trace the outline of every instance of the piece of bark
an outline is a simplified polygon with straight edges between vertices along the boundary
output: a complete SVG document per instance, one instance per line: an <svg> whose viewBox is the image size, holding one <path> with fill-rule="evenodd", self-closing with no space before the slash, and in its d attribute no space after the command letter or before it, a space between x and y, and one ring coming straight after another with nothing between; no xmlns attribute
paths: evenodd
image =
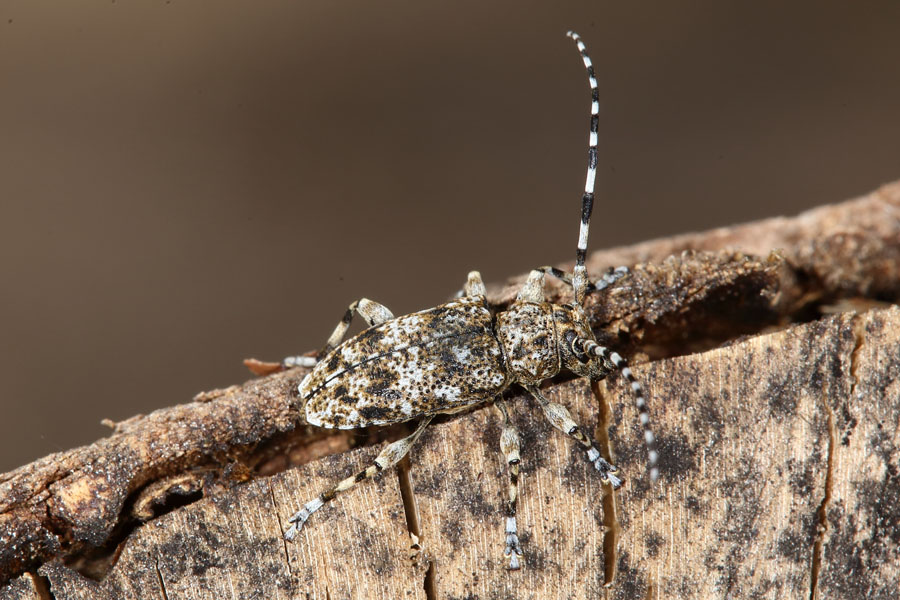
<svg viewBox="0 0 900 600"><path fill-rule="evenodd" d="M304 372L298 369L218 392L201 395L196 402L158 411L146 417L137 417L119 425L113 435L93 445L48 457L0 477L0 579L7 580L47 562L41 571L52 582L51 590L73 590L90 585L79 575L53 558L66 559L69 564L83 564L82 559L103 548L112 560L116 544L125 543L116 564L101 586L129 574L121 566L130 546L136 544L149 548L143 532L172 522L173 515L190 514L211 502L236 502L235 498L271 481L273 486L284 480L285 474L244 484L238 482L312 459L324 452L348 449L359 436L343 434L333 437L327 432L309 430L302 422L292 392ZM659 264L638 265L630 276L590 306L593 321L617 348L624 346L650 357L678 355L692 349L709 347L738 335L759 332L765 325L782 324L798 316L809 319L809 309L845 296L897 300L900 280L897 274L900 252L900 185L894 183L865 198L830 207L824 207L792 219L780 219L644 244L633 248L596 253L590 261L594 273L610 265L632 262L636 259L660 260L666 252L691 250ZM881 490L880 505L861 484L846 490L834 482L822 516L835 523L822 540L819 555L806 546L808 535L779 534L780 548L804 547L811 554L823 557L815 568L810 557L809 574L811 584L813 570L821 574L822 585L833 585L849 572L857 573L875 558L896 557L897 550L895 505L887 501L896 493L896 408L884 407L877 403L865 409L879 412L883 429L867 433L863 440L848 436L848 448L860 443L871 452L867 458L859 451L848 457L846 469L871 488ZM712 430L695 438L682 431L685 415L695 414L718 396L714 391L698 392L706 386L732 393L748 367L761 372L764 367L788 371L787 365L800 360L798 368L812 368L810 356L782 356L777 347L771 350L766 363L751 366L752 344L771 336L749 338L726 348L697 355L695 364L678 363L696 357L684 357L642 365L635 369L650 391L652 398L667 399L650 403L664 452L673 443L670 459L690 450L698 452L709 443L751 444L755 438L742 439L752 433L729 422L723 432ZM546 518L560 520L557 526L531 520L526 555L526 569L531 568L528 553L547 552L543 560L534 560L539 554L530 555L535 564L545 563L564 575L568 565L582 565L579 572L590 573L592 584L581 587L595 590L601 579L612 577L612 565L620 565L613 589L621 597L630 597L628 589L637 593L652 581L660 591L674 579L660 579L674 563L658 561L661 553L674 551L665 535L678 531L670 513L661 512L659 517L641 516L641 522L655 524L653 529L641 530L640 536L629 536L628 520L639 514L620 507L622 529L615 540L605 535L602 554L565 558L566 545L552 533L572 524L572 510L590 510L602 520L608 518L595 500L588 509L571 499L562 518L557 511ZM484 550L480 554L492 568L478 570L472 562L455 563L452 569L472 568L473 579L451 579L450 571L440 567L453 561L439 553L475 524L475 515L457 511L462 517L456 531L446 524L434 530L434 521L447 522L439 504L434 503L422 487L429 466L419 462L414 449L412 478L413 498L421 504L421 532L426 554L435 557L434 570L427 580L431 589L451 590L479 589L482 597L493 597L498 581L506 581L512 596L528 596L529 585L556 580L555 590L567 589L558 575L555 580L544 575L509 574L502 570L502 559L486 553L490 539L502 543L500 510L496 518L484 523ZM499 496L490 494L505 488L505 478L497 454L496 442L475 440L493 419L483 411L478 411L438 425L422 441L420 452L425 453L437 437L454 428L445 445L444 465L431 460L428 464L453 474L466 463L461 454L482 448L482 475L478 479L484 508L499 508ZM687 561L675 565L680 572L688 573L693 563L693 585L706 581L717 568L719 583L706 591L726 589L728 585L748 585L739 568L762 551L738 531L732 536L746 542L741 554L704 557L695 563ZM626 395L622 395L621 417L613 431L613 445L619 452L617 461L628 470L629 485L617 495L621 504L638 490L643 476L643 453L639 444L623 443L616 436L625 437L637 421ZM571 480L573 465L568 472L550 470L541 477L539 468L524 477L522 506L523 532L527 510L537 510L537 505L529 505L528 491L533 484L540 490L552 490L553 497L563 497L566 476ZM325 548L315 541L315 554L322 563L323 573L340 573L340 555L328 550L341 544L353 549L368 543L338 527ZM227 527L208 546L217 552L180 557L186 565L196 560L219 561L224 569L231 568L242 574L239 555L229 562L234 545ZM539 427L540 415L530 413L526 422L544 433L530 435L531 444L551 447L546 456L536 454L529 456L526 442L525 459L562 461L559 452L572 459L566 440L556 440L550 431ZM185 493L190 501L202 492L210 497L156 519L129 534L137 513L140 521L153 514L155 504L146 495L157 493L164 511L171 503L170 492ZM894 355L885 354L873 368L872 393L885 402L885 394L893 393L896 400ZM873 417L848 399L840 411L833 409L832 421L843 419L857 427L864 417L869 427L875 427ZM361 466L361 456L372 449L360 449L341 454L334 466L333 479ZM267 509L273 519L283 518L319 491L313 486L280 505L281 513L276 515L271 505ZM372 493L363 487L344 498L350 516L368 514L354 503ZM664 510L660 500L640 495L640 516ZM778 407L768 398L753 409L754 416L769 418ZM872 579L857 578L871 589L884 575L894 574L872 563ZM750 489L727 503L728 511L746 505L751 513ZM390 547L389 556L397 557L398 548L410 545L403 528ZM696 518L708 524L719 504L710 500ZM328 579L331 598L340 597L348 580ZM722 352L735 352L727 373L715 366ZM693 376L686 380L678 379L674 371L659 375L673 364L679 364ZM741 477L743 463L718 465L719 471ZM491 295L492 302L501 306L511 298L508 287ZM241 515L263 510L260 505L229 504ZM733 250L720 251L724 243L761 253L761 259ZM582 402L573 412L588 419L597 409ZM785 383L783 393L773 395L777 398L798 398L794 384ZM849 560L841 570L825 561L829 553ZM870 327L872 336L884 335L885 322L896 328L893 318ZM697 483L698 503L706 495L724 492ZM291 577L297 597L304 597L298 567ZM686 527L701 530L700 525L687 520L689 506L680 508L680 523L692 523ZM171 584L191 587L197 582L177 573ZM680 417L669 415L673 398L678 398L684 412ZM662 483L655 490L671 495L673 490L666 487L665 461ZM567 294L559 285L549 285L554 299ZM864 458L871 461L874 447L882 461L869 465L858 462ZM881 532L876 539L865 538L867 526ZM810 488L802 500L815 503L815 489ZM245 538L240 546L256 547L260 540ZM823 357L837 347L815 346ZM266 581L284 581L272 565L272 576ZM21 582L34 580L28 575L11 583L22 589ZM702 471L709 462L698 462L690 466ZM743 411L752 411L745 397L740 406ZM756 575L758 586L774 585ZM828 337L816 337L815 344L828 344ZM702 417L712 419L716 413L711 407ZM417 582L415 590L424 590L421 579L412 578ZM474 506L457 498L457 507ZM767 254L773 246L782 248L778 254ZM219 524L222 515L206 515ZM134 573L147 572L145 567L134 566ZM162 583L167 583L166 572L159 570ZM671 521L668 529L660 524L667 517ZM857 356L863 356L864 343L857 348ZM463 489L457 476L453 489ZM816 458L811 454L801 455L808 462ZM375 432L375 439L393 434ZM863 481L861 474L872 472L873 476ZM1 597L13 588L0 588ZM877 481L878 468L883 470L883 478ZM681 437L671 438L672 431L681 432ZM586 531L592 542L598 534ZM783 567L787 558L773 561ZM361 519L369 526L374 526L368 517ZM353 568L365 573L365 568L354 564ZM308 527L316 527L317 514ZM723 528L709 530L718 536ZM645 571L660 577L641 576ZM723 415L727 405L716 408ZM587 529L587 521L575 527ZM671 382L680 382L680 387L671 387ZM565 394L579 396L567 388ZM284 457L291 450L292 461ZM467 542L462 549L474 548ZM859 383L854 390L865 390ZM475 557L472 549L465 556ZM726 548L721 539L717 547ZM806 414L801 418L816 421ZM596 570L601 562L606 568ZM658 565L649 570L645 565ZM842 455L835 451L833 459ZM240 581L248 581L246 573ZM822 506L819 498L816 511Z"/></svg>

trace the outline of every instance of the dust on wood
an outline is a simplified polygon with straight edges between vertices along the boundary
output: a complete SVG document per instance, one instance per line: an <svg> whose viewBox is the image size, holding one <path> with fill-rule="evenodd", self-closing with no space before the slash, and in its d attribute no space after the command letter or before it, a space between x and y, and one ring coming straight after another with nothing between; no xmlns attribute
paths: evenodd
<svg viewBox="0 0 900 600"><path fill-rule="evenodd" d="M628 285L612 291L593 307L593 317L610 343L659 360L634 367L647 388L662 452L662 480L649 487L637 416L626 388L614 377L591 393L584 382L559 382L547 387L586 425L596 427L607 402L613 409L608 426L595 431L627 476L626 486L609 499L575 445L552 430L526 401L513 403L523 435L523 473L519 517L525 570L513 574L503 569L502 501L507 479L496 441L499 423L490 406L433 426L413 451L407 491L392 472L347 494L315 515L295 545L280 541L284 517L329 484L367 464L379 447L349 448L398 435L381 431L334 435L305 428L291 392L304 371L297 369L198 397L197 401L120 423L111 437L86 447L51 456L0 477L0 573L2 598L261 597L619 598L743 596L817 598L889 597L900 574L900 489L897 446L900 415L900 318L897 308L823 317L823 306L845 298L896 301L900 295L900 183L864 198L805 214L594 254L592 268L640 261ZM422 552L413 563L401 490L410 495L418 515ZM279 470L332 452L341 454L284 473ZM500 305L510 293L506 287L491 296ZM88 579L73 566L103 579Z"/></svg>

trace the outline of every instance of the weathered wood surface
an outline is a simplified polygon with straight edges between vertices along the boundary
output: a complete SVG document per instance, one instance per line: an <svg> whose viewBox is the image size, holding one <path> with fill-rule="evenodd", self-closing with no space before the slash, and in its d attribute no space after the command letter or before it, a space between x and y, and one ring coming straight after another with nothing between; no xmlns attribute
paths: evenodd
<svg viewBox="0 0 900 600"><path fill-rule="evenodd" d="M896 301L900 294L900 185L894 183L865 198L801 215L594 254L593 269L642 259L628 282L591 307L594 321L615 343L649 357L675 356L634 367L651 392L651 408L663 451L661 483L648 487L635 410L619 380L598 384L596 396L578 381L547 386L584 424L596 427L606 401L614 408L608 431L612 454L629 478L614 499L607 496L569 440L551 430L527 400L514 401L523 438L523 478L519 520L526 568L516 574L503 570L501 501L507 478L497 450L498 421L490 407L432 426L414 450L407 478L389 474L355 490L314 516L294 545L279 541L284 518L328 483L364 465L380 446L345 450L373 436L310 434L299 418L291 391L304 372L295 370L199 397L197 401L120 423L113 435L91 446L51 456L0 477L0 574L10 582L0 589L1 598L260 597L284 598L405 597L479 598L809 597L812 586L821 598L895 597L900 557L900 484L898 480L899 316L896 308L822 317L809 311L845 297ZM414 564L408 557L411 541L401 491L413 501L423 550ZM814 321L760 336L764 327L797 318ZM326 453L342 453L268 478L264 475ZM500 305L509 298L509 286L491 296ZM722 245L759 253L763 258L722 250ZM98 584L71 567L105 577ZM179 493L190 505L170 510ZM669 251L679 255L658 264Z"/></svg>
<svg viewBox="0 0 900 600"><path fill-rule="evenodd" d="M707 598L809 598L814 575L818 583L817 598L894 598L900 577L898 443L900 416L900 311L897 307L860 314L844 313L704 353L643 364L634 370L654 392L654 415L663 453L661 481L652 487L646 480L640 431L628 391L615 380L592 389L580 380L553 386L553 398L567 403L585 425L596 426L607 402L614 408L608 430L614 459L629 477L615 497L614 515L603 504L604 491L577 446L549 428L536 408L521 397L512 402L523 441L522 499L519 519L525 551L523 571L504 570L502 500L507 479L497 448L500 421L491 406L431 428L413 453L409 474L417 507L424 562L434 561L433 588L437 598L641 598L652 597ZM280 541L285 516L329 483L369 462L378 449L361 448L237 487L169 513L137 529L124 544L116 565L99 584L56 562L40 568L56 598L426 598L424 569L409 560L410 541L397 476L391 473L344 496L314 516L293 545ZM34 598L22 581L6 597ZM607 587L608 563L616 565L613 583Z"/></svg>

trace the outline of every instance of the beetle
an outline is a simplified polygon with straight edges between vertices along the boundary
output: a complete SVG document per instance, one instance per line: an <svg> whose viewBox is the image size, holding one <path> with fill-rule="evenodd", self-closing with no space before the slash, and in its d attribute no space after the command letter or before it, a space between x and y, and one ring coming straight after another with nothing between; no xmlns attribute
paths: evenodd
<svg viewBox="0 0 900 600"><path fill-rule="evenodd" d="M598 381L617 369L629 383L635 397L647 447L650 480L658 479L658 454L644 392L623 357L596 341L583 306L588 293L606 288L628 273L624 266L610 271L596 283L589 282L585 262L597 167L599 95L593 67L580 36L570 31L587 71L591 95L588 161L574 271L570 274L549 266L533 270L512 304L505 310L495 312L488 303L484 284L478 271L469 272L461 297L436 307L396 318L386 306L364 298L352 303L317 357L300 356L284 358L281 367L313 367L298 386L307 422L318 427L345 429L394 424L419 419L416 429L409 435L384 447L373 463L310 500L291 517L284 538L292 542L310 516L339 494L399 463L436 415L453 413L494 400L504 420L499 445L508 467L509 483L506 507L505 550L510 569L520 569L521 548L517 534L516 515L520 453L519 437L501 394L512 385L519 385L535 398L551 424L580 443L603 481L618 489L622 483L618 468L602 458L591 437L578 426L564 406L546 399L538 386L563 370ZM549 273L573 287L574 301L566 304L549 303L543 294L544 276ZM359 314L369 327L356 336L343 341L354 315Z"/></svg>

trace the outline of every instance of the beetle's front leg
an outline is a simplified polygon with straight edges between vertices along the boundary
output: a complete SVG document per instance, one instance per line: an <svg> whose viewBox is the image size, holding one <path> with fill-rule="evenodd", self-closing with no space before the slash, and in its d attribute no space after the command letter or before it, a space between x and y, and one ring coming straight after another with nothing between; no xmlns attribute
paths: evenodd
<svg viewBox="0 0 900 600"><path fill-rule="evenodd" d="M623 480L613 474L619 471L618 467L611 464L601 456L590 436L586 435L572 418L568 410L560 404L547 400L536 386L525 386L525 388L540 404L548 421L559 430L580 442L582 446L586 449L588 458L601 475L602 480L612 485L615 490L622 486Z"/></svg>
<svg viewBox="0 0 900 600"><path fill-rule="evenodd" d="M611 268L605 273L596 282L589 282L587 289L588 292L600 291L608 287L629 273L629 269L624 266ZM538 270L552 275L570 286L573 285L573 275L555 267L545 266L538 269Z"/></svg>

